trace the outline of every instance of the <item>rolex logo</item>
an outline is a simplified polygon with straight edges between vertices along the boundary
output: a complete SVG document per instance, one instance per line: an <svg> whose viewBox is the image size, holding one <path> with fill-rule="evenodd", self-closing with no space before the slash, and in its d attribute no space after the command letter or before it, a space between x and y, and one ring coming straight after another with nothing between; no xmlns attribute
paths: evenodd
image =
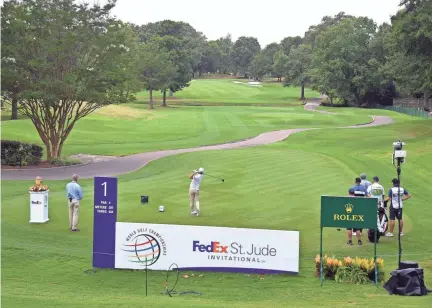
<svg viewBox="0 0 432 308"><path fill-rule="evenodd" d="M346 204L345 207L347 214L348 214L352 213L354 206L355 205L350 204Z"/></svg>

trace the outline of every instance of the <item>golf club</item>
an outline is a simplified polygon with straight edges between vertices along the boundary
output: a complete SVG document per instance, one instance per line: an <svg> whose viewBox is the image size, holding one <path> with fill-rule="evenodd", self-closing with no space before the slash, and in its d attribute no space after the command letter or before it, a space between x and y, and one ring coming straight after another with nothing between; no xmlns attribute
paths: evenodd
<svg viewBox="0 0 432 308"><path fill-rule="evenodd" d="M224 179L222 178L216 177L211 175L207 173L205 173L205 175L215 178L222 181L223 183L224 181ZM195 173L198 173L198 171L194 170Z"/></svg>
<svg viewBox="0 0 432 308"><path fill-rule="evenodd" d="M205 174L205 175L215 178L222 181L223 183L224 181L224 179L222 178L217 177L210 175L206 173Z"/></svg>

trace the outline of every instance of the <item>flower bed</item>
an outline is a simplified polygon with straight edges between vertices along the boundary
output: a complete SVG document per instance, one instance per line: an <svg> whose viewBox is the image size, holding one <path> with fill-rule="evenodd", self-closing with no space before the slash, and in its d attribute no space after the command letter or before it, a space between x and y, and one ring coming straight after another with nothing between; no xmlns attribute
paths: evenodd
<svg viewBox="0 0 432 308"><path fill-rule="evenodd" d="M324 279L333 280L337 282L341 282L359 284L366 284L375 281L375 264L373 259L361 258L355 257L357 258L346 257L342 259L339 259L325 255L323 258L323 273ZM384 278L384 260L381 258L377 258L378 281L382 281ZM320 278L320 257L318 254L315 259L315 275Z"/></svg>

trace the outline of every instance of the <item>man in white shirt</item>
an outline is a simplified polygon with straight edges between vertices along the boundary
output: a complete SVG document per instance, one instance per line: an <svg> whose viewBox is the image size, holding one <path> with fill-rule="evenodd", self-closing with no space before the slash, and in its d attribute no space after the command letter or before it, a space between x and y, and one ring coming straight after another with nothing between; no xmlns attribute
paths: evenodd
<svg viewBox="0 0 432 308"><path fill-rule="evenodd" d="M368 197L373 197L378 199L377 202L378 208L384 207L383 200L383 199L385 195L385 190L383 186L379 183L379 179L378 176L374 176L373 179L373 183L368 187L367 191Z"/></svg>
<svg viewBox="0 0 432 308"><path fill-rule="evenodd" d="M205 169L200 167L198 171L194 170L194 171L188 178L192 180L190 184L189 190L191 215L194 215L199 216L200 213L199 196L200 185L203 178L204 170Z"/></svg>

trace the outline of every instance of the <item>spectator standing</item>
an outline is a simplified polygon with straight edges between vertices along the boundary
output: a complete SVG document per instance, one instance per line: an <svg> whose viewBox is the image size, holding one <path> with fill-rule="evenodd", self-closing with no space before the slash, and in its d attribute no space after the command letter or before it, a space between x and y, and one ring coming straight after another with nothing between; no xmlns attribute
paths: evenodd
<svg viewBox="0 0 432 308"><path fill-rule="evenodd" d="M361 181L360 185L364 186L366 189L367 190L371 184L371 182L366 179L366 175L367 174L363 173L360 175Z"/></svg>
<svg viewBox="0 0 432 308"><path fill-rule="evenodd" d="M71 182L66 185L66 189L68 201L69 215L69 226L71 231L80 231L77 228L79 216L80 201L83 199L83 192L81 187L78 183L78 175L74 174Z"/></svg>
<svg viewBox="0 0 432 308"><path fill-rule="evenodd" d="M389 211L390 213L390 229L386 236L393 237L393 232L395 224L395 217L400 221L400 228L399 232L401 237L403 234L403 221L402 217L403 211L403 201L404 201L412 197L405 188L400 187L398 179L394 178L392 181L393 185L390 189L386 198L386 202L391 200L391 203Z"/></svg>

